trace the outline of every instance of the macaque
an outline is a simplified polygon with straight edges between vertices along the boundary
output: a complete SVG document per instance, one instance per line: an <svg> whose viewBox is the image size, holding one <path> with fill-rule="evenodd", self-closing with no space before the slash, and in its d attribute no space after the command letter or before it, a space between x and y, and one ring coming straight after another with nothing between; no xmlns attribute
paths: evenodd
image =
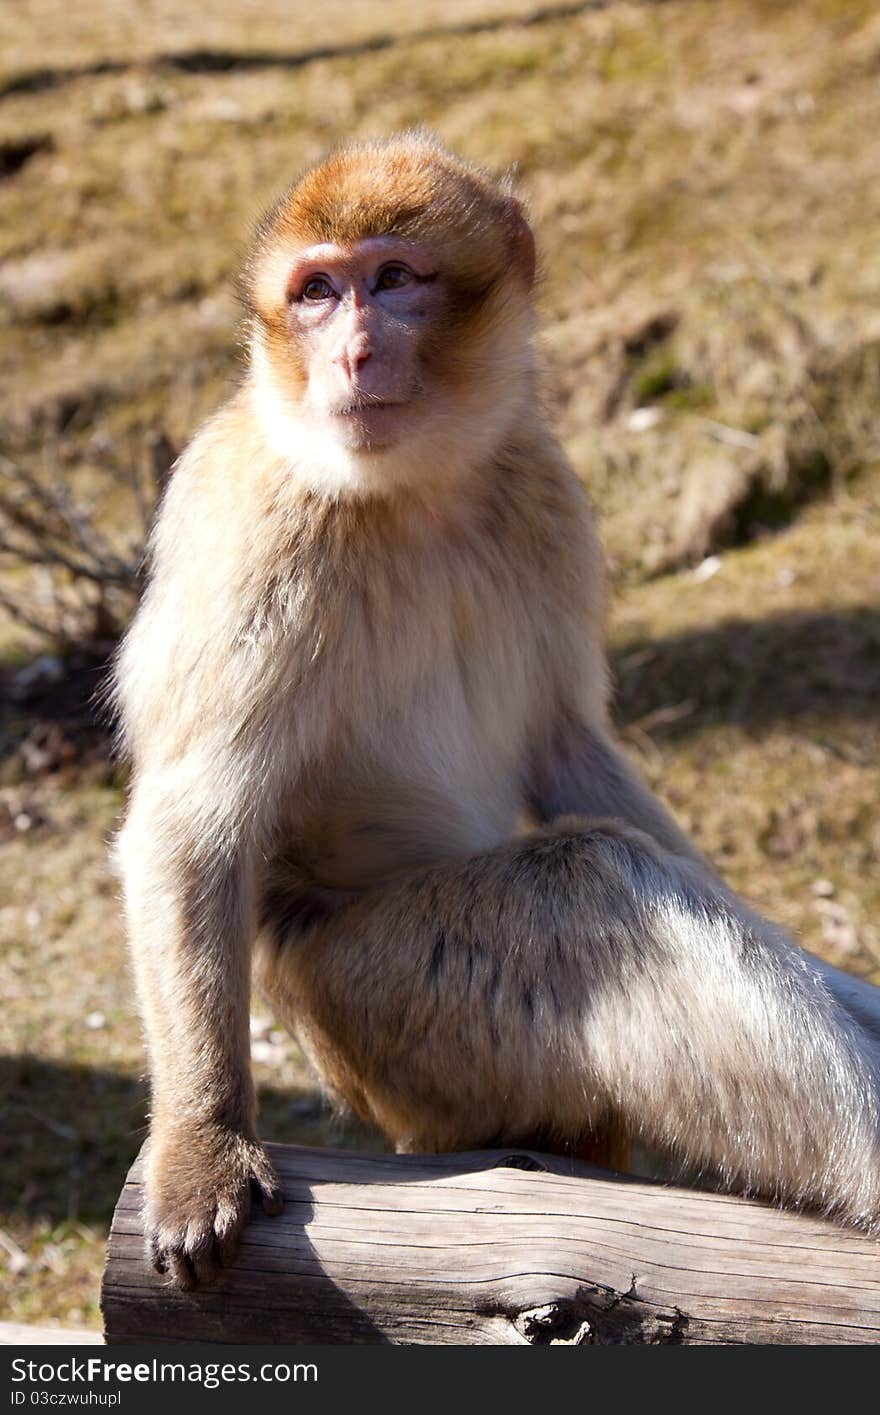
<svg viewBox="0 0 880 1415"><path fill-rule="evenodd" d="M270 1214L283 1205L277 1177L258 1137L247 1028L252 976L313 1063L329 1094L381 1128L401 1152L523 1144L608 1156L630 1141L664 1152L727 1187L822 1211L869 1229L880 1221L880 1047L870 1020L870 989L817 964L731 894L639 779L610 734L602 562L586 498L542 410L534 337L535 244L521 205L504 184L419 134L340 150L304 176L262 221L244 272L249 358L239 390L198 434L173 472L152 539L150 585L117 662L117 695L134 784L120 843L127 921L149 1046L153 1093L144 1223L151 1260L179 1286L210 1280L232 1256L255 1190Z"/></svg>

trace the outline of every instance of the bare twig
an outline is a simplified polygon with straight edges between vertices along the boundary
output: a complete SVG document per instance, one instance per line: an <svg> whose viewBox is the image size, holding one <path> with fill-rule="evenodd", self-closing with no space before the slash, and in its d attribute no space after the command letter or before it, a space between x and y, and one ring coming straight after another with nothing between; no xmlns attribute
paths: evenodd
<svg viewBox="0 0 880 1415"><path fill-rule="evenodd" d="M60 647L100 642L104 645L121 634L141 591L146 538L158 499L175 456L169 440L162 433L154 435L139 459L134 448L129 456L120 460L108 450L96 454L95 469L113 491L121 487L134 503L135 536L121 554L114 548L98 521L99 504L77 505L54 463L47 459L43 477L6 455L0 454L0 562L19 569L22 574L0 593L0 608L25 627ZM33 574L43 575L44 585L38 597L33 594Z"/></svg>

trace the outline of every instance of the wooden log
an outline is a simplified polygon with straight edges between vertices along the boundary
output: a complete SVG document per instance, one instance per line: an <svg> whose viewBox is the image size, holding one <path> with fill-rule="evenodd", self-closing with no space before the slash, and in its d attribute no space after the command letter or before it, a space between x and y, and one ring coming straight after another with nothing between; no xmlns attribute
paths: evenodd
<svg viewBox="0 0 880 1415"><path fill-rule="evenodd" d="M875 1241L827 1221L724 1195L668 1187L606 1173L560 1158L513 1150L412 1157L271 1145L284 1184L286 1208L278 1219L256 1214L247 1227L237 1261L215 1285L186 1294L169 1288L145 1266L140 1219L141 1161L134 1163L117 1206L110 1235L102 1298L106 1342L485 1344L843 1344L880 1342L880 1255Z"/></svg>

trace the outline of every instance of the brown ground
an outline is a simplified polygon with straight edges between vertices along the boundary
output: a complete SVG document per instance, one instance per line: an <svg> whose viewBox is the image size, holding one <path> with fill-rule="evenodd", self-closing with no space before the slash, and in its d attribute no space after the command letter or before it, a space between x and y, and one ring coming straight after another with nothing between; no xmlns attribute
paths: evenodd
<svg viewBox="0 0 880 1415"><path fill-rule="evenodd" d="M880 610L880 318L877 234L880 211L880 15L871 0L689 0L573 6L542 16L526 3L323 3L318 33L312 7L238 0L180 17L177 5L23 0L0 13L0 452L26 471L59 474L119 545L135 534L129 503L101 477L102 457L135 458L157 430L179 443L223 395L238 366L233 270L244 235L265 201L335 140L424 122L465 153L500 168L516 162L542 248L548 391L573 461L595 495L616 585L611 630L621 730L645 772L734 885L833 962L880 982ZM6 754L0 790L0 976L8 1007L0 1024L0 1261L12 1277L4 1318L94 1323L103 1242L114 1198L143 1132L142 1052L106 846L121 804L121 783L83 704L97 677L88 660L63 687L6 702L0 724ZM255 1030L266 1134L276 1138L376 1143L327 1119L294 1045L259 1018ZM0 633L0 671L7 690L36 650L34 637L9 623ZM45 594L44 582L7 565L6 592Z"/></svg>

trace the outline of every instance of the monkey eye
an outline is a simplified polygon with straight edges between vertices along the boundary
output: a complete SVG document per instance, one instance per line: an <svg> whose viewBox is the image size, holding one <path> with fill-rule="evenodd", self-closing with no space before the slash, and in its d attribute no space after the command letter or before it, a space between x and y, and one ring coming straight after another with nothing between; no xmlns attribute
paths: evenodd
<svg viewBox="0 0 880 1415"><path fill-rule="evenodd" d="M322 276L313 276L306 280L300 292L300 299L312 302L318 302L333 297L335 291L329 280Z"/></svg>
<svg viewBox="0 0 880 1415"><path fill-rule="evenodd" d="M375 291L398 289L412 282L415 277L412 271L403 264L388 264L379 271L376 280Z"/></svg>

